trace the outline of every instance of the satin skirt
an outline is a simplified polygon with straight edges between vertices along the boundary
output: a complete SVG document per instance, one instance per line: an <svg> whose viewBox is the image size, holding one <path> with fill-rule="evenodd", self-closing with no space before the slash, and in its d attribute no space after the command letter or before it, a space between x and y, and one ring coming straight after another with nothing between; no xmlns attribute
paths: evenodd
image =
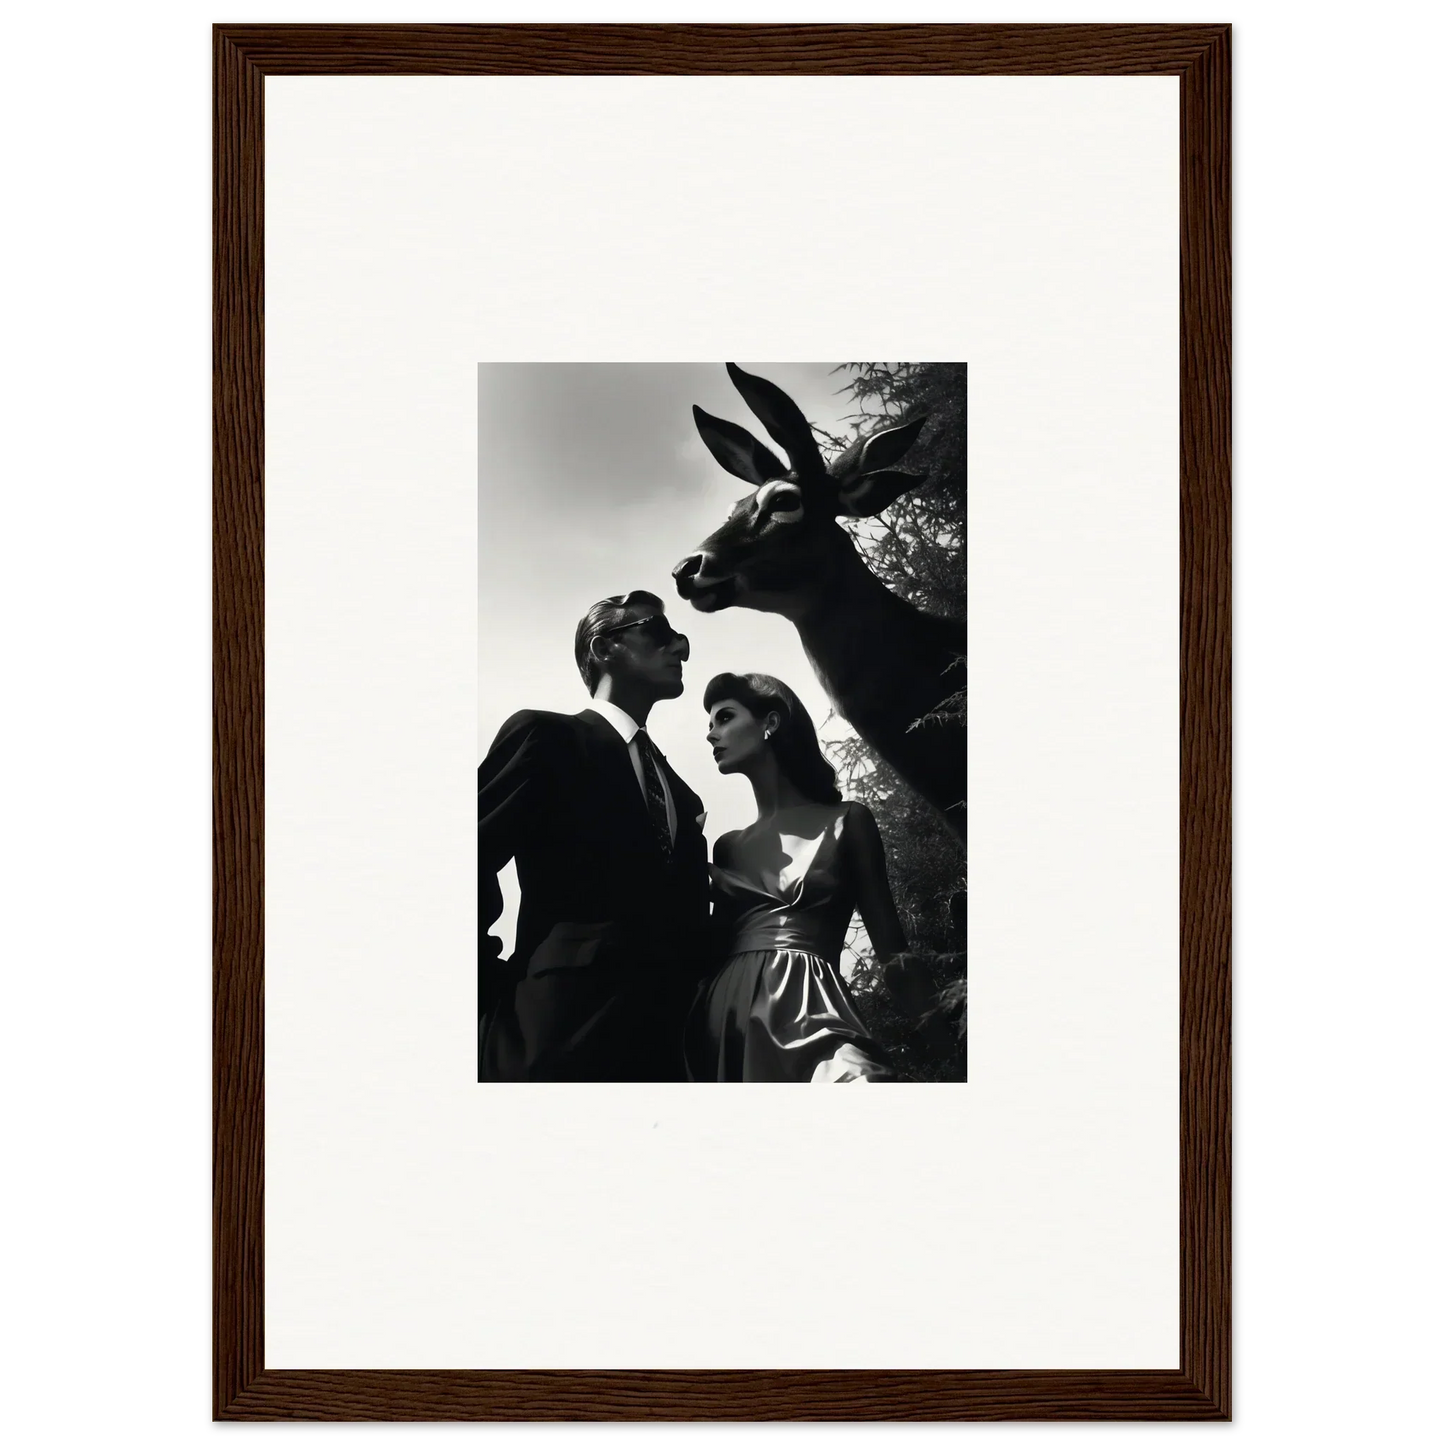
<svg viewBox="0 0 1445 1445"><path fill-rule="evenodd" d="M748 951L733 955L701 992L688 1019L686 1049L689 1078L702 1082L889 1082L895 1077L870 1039L835 965L815 953L794 949Z"/></svg>

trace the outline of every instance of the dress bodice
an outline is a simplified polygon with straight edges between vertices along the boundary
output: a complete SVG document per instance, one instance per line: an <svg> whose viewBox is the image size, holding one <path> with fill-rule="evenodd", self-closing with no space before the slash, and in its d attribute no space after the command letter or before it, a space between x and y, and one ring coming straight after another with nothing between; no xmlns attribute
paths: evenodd
<svg viewBox="0 0 1445 1445"><path fill-rule="evenodd" d="M838 963L854 908L853 894L844 866L841 843L848 804L805 804L778 812L766 827L757 825L734 836L725 851L726 865L712 864L711 872L717 920L731 929L730 954L760 950L799 949Z"/></svg>

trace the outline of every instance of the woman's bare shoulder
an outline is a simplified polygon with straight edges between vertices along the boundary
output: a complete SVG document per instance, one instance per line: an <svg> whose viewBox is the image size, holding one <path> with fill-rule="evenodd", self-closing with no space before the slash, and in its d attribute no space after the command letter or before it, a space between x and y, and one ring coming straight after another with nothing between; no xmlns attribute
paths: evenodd
<svg viewBox="0 0 1445 1445"><path fill-rule="evenodd" d="M847 852L860 858L879 854L883 847L880 831L871 810L861 802L849 801L842 804L841 833L841 842Z"/></svg>

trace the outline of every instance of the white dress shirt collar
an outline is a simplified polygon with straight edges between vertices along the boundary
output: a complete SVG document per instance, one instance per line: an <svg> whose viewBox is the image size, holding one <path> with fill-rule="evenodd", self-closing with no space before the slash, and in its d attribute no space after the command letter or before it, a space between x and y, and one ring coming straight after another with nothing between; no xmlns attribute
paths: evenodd
<svg viewBox="0 0 1445 1445"><path fill-rule="evenodd" d="M625 744L631 744L640 727L636 720L618 706L609 701L593 698L590 708L604 718L617 732Z"/></svg>

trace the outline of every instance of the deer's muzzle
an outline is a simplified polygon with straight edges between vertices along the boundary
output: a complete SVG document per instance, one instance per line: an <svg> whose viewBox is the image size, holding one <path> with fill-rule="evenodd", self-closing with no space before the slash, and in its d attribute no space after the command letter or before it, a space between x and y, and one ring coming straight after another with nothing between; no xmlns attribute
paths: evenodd
<svg viewBox="0 0 1445 1445"><path fill-rule="evenodd" d="M707 553L699 551L688 556L674 568L672 574L680 597L689 602L697 611L710 612L730 605L737 593L737 579L730 575L713 575L708 573L707 565L715 560Z"/></svg>

